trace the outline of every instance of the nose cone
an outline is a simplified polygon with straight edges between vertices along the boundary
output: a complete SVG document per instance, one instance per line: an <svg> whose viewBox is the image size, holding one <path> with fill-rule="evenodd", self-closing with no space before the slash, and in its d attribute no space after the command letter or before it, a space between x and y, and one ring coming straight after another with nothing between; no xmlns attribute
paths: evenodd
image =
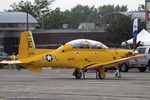
<svg viewBox="0 0 150 100"><path fill-rule="evenodd" d="M138 54L138 51L136 50L132 53L137 54Z"/></svg>

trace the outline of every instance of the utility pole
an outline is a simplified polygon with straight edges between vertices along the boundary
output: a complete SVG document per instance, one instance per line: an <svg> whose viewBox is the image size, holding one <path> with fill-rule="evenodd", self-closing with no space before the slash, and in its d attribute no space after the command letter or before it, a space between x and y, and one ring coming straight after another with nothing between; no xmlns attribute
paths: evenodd
<svg viewBox="0 0 150 100"><path fill-rule="evenodd" d="M29 16L28 16L29 4L28 0L27 1L26 8L27 6L27 10L26 14L27 12L26 19L26 23L27 21L26 25L27 23L27 29L26 29L28 32L29 28Z"/></svg>

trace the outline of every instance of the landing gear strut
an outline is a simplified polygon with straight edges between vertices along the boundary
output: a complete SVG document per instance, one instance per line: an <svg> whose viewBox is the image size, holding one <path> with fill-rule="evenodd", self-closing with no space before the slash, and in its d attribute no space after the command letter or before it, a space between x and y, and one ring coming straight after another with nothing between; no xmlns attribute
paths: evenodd
<svg viewBox="0 0 150 100"><path fill-rule="evenodd" d="M104 79L106 74L105 73L105 69L104 68L100 68L98 74L98 78L100 79ZM97 76L96 77L97 79Z"/></svg>
<svg viewBox="0 0 150 100"><path fill-rule="evenodd" d="M119 69L118 67L115 73L115 77L113 78L121 78L121 74Z"/></svg>

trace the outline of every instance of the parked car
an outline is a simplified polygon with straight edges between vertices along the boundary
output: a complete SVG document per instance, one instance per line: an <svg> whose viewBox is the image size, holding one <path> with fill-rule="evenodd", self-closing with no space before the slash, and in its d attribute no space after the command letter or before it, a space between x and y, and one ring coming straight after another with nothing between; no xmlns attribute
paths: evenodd
<svg viewBox="0 0 150 100"><path fill-rule="evenodd" d="M0 52L0 61L5 60L9 60L9 55L8 54L4 52Z"/></svg>
<svg viewBox="0 0 150 100"><path fill-rule="evenodd" d="M4 52L0 52L0 61L5 60L9 60L9 55L8 54ZM3 68L3 66L4 65L0 64L0 68Z"/></svg>
<svg viewBox="0 0 150 100"><path fill-rule="evenodd" d="M128 61L128 63L123 64L121 67L121 71L124 72L129 72L127 71L131 68L138 68L140 72L145 72L148 66L149 71L150 69L150 46L142 46L140 47L139 47L135 50L137 50L139 54L144 54L144 57L143 58L133 59Z"/></svg>

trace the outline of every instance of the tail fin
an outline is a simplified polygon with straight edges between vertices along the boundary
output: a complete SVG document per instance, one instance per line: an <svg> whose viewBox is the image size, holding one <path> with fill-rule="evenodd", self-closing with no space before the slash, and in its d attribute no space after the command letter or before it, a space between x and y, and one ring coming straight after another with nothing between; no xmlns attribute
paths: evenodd
<svg viewBox="0 0 150 100"><path fill-rule="evenodd" d="M35 45L31 31L24 31L26 32L22 32L20 38L19 50L19 54L18 59L28 58L35 55L36 54L36 50Z"/></svg>

